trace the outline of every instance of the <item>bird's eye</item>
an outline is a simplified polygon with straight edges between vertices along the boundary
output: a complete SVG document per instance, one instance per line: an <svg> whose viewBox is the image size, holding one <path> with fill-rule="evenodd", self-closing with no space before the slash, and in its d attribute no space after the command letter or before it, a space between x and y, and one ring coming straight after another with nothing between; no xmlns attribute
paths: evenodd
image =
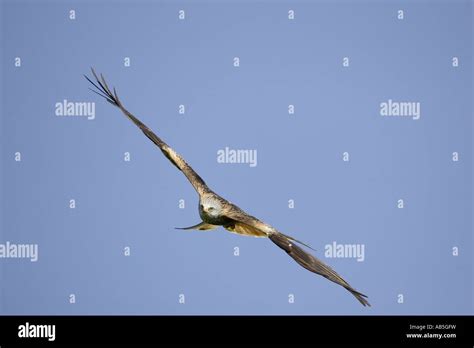
<svg viewBox="0 0 474 348"><path fill-rule="evenodd" d="M213 211L215 208L211 206L211 207L208 208L209 211Z"/></svg>

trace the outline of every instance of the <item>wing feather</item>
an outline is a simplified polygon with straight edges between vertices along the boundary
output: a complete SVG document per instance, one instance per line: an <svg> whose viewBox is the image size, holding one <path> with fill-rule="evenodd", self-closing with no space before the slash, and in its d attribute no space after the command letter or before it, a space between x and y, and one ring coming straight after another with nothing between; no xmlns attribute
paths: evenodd
<svg viewBox="0 0 474 348"><path fill-rule="evenodd" d="M299 264L303 267L312 272L318 274L343 287L355 296L360 303L365 306L371 306L367 300L367 296L359 292L353 288L336 272L330 267L312 255L308 253L290 241L287 237L280 233L274 233L268 237L278 246L282 249Z"/></svg>
<svg viewBox="0 0 474 348"><path fill-rule="evenodd" d="M170 147L150 129L124 107L119 98L114 88L113 93L107 84L105 79L101 73L100 78L92 68L91 70L96 82L94 82L84 74L85 78L97 89L92 91L98 94L104 98L110 103L117 107L156 145L157 145L168 160L182 172L200 195L206 192L209 192L209 189L204 181L182 157Z"/></svg>

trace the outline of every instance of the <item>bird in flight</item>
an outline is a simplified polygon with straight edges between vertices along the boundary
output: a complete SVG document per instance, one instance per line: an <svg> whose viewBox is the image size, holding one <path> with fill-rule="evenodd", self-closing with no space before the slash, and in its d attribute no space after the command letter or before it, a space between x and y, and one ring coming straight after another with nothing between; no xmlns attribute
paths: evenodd
<svg viewBox="0 0 474 348"><path fill-rule="evenodd" d="M347 290L364 306L370 306L366 296L353 288L337 273L330 267L309 253L303 250L298 244L312 248L290 236L283 234L270 225L248 214L239 207L223 198L211 190L204 181L183 158L150 129L124 107L115 89L111 90L102 75L98 76L95 71L91 68L95 82L85 75L83 76L96 88L91 90L107 100L111 104L120 109L124 115L128 118L156 145L174 166L178 168L186 177L199 195L199 214L202 221L196 225L180 229L189 230L211 230L220 226L233 233L248 236L269 238L275 244L282 249L300 265L310 271L320 275L341 286Z"/></svg>

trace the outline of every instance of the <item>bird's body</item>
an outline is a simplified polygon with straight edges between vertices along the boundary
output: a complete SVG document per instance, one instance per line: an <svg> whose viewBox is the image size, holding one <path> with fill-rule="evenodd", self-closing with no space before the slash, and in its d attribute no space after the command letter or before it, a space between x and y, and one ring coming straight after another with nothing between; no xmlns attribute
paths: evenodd
<svg viewBox="0 0 474 348"><path fill-rule="evenodd" d="M213 192L211 190L203 195L199 201L199 214L204 224L202 228L193 228L203 230L212 229L221 226L230 232L248 236L261 237L268 237L268 234L275 231L272 227L264 223L252 216L248 216L249 220L252 220L254 223L261 224L261 229L253 228L229 217L234 213L245 214L245 212L237 206Z"/></svg>
<svg viewBox="0 0 474 348"><path fill-rule="evenodd" d="M199 202L198 211L202 221L196 225L180 229L189 230L193 229L200 230L210 230L221 226L230 232L248 236L269 238L274 243L283 250L299 264L310 271L320 275L342 286L354 295L360 303L366 306L370 306L365 295L355 290L331 268L301 248L296 243L308 246L292 237L284 234L268 224L261 221L257 218L248 214L236 205L223 198L211 190L204 181L188 164L184 159L144 124L124 108L115 90L111 91L102 75L100 79L92 69L96 84L86 76L84 77L98 89L94 92L105 98L108 102L117 107L154 143L171 162L175 166L184 174L199 195Z"/></svg>

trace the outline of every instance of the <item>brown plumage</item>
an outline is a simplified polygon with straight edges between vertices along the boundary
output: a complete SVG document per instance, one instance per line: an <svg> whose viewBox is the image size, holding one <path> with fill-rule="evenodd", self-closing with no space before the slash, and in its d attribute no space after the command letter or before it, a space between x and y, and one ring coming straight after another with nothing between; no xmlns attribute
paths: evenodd
<svg viewBox="0 0 474 348"><path fill-rule="evenodd" d="M355 290L340 276L331 268L295 244L298 243L310 248L309 246L295 239L280 232L270 225L248 214L235 205L213 192L185 160L144 124L125 108L119 98L115 89L111 90L102 75L98 76L92 68L95 83L88 76L83 76L97 89L93 91L121 110L123 114L129 118L162 152L186 177L199 195L199 213L203 222L190 227L180 228L186 230L192 229L203 230L211 230L221 225L230 232L248 236L261 237L267 237L279 247L285 251L300 265L310 271L320 275L343 287L353 294L360 303L365 306L370 306L365 295Z"/></svg>
<svg viewBox="0 0 474 348"><path fill-rule="evenodd" d="M366 298L367 296L355 290L338 274L330 267L312 255L306 252L296 245L286 237L279 233L275 233L268 236L272 241L282 249L286 251L288 255L292 257L296 262L308 270L324 277L342 286L354 295L360 303L366 306L370 306L370 305Z"/></svg>

